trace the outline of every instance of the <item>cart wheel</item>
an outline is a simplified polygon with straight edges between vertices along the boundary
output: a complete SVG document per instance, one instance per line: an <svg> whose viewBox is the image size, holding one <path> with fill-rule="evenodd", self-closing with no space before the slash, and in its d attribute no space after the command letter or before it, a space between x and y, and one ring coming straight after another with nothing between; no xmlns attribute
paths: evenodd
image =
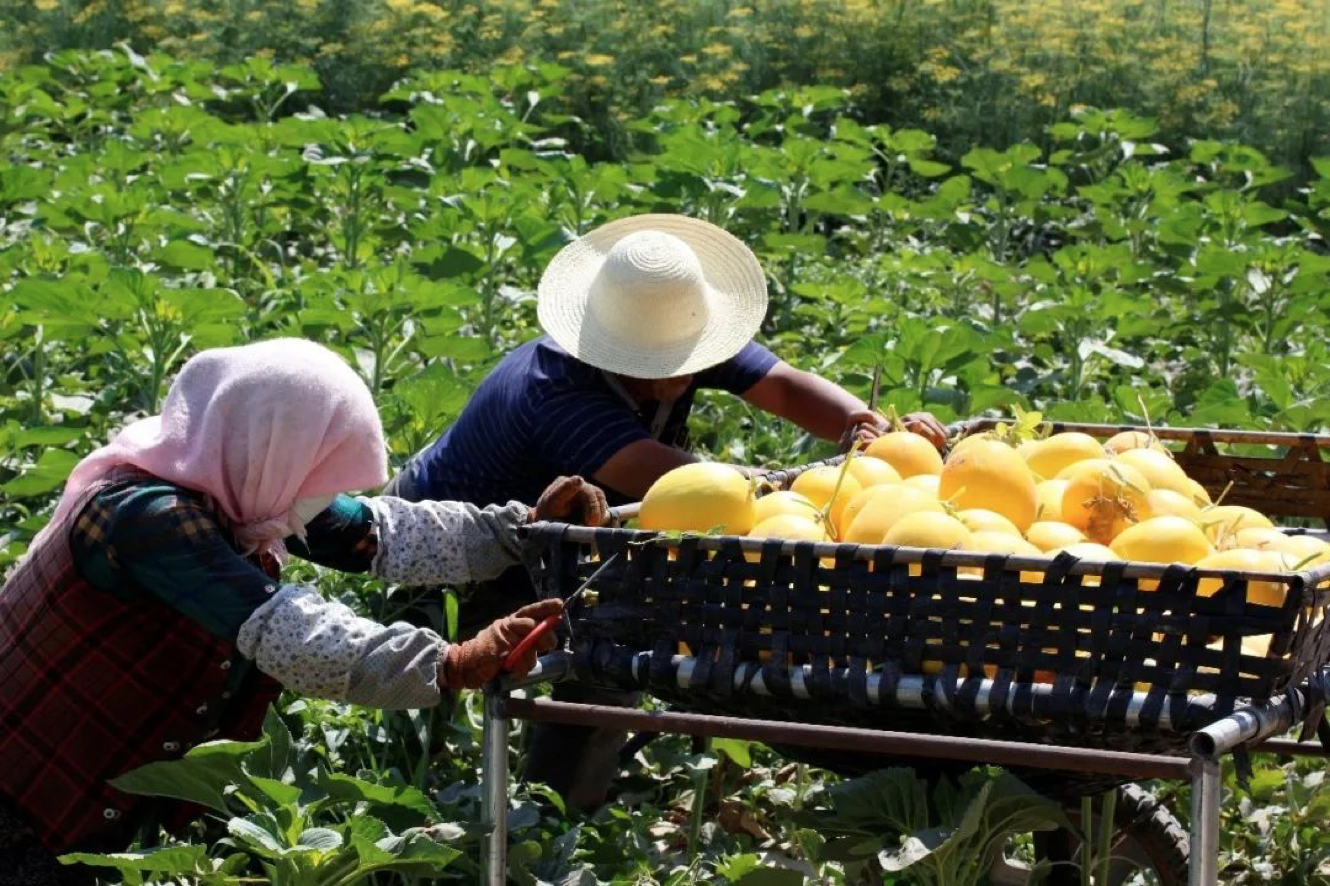
<svg viewBox="0 0 1330 886"><path fill-rule="evenodd" d="M1115 818L1116 831L1112 845L1112 862L1107 886L1124 886L1133 882L1161 886L1186 886L1188 877L1189 836L1170 811L1139 786L1129 783L1118 789ZM1040 857L1053 862L1065 861L1078 862L1080 847L1074 836L1065 831L1035 833L1036 852ZM1006 857L1005 853L995 863L990 875L993 886L1026 886L1030 879L1030 867L1023 862ZM1044 886L1061 886L1080 883L1079 871L1068 865L1057 866L1043 881ZM1078 821L1081 809L1077 806L1066 811L1073 822Z"/></svg>

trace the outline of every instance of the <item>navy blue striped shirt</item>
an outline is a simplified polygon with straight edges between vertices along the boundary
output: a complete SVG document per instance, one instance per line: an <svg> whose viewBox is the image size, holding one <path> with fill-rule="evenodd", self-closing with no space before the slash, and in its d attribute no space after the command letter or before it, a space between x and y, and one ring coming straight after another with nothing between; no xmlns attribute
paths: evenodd
<svg viewBox="0 0 1330 886"><path fill-rule="evenodd" d="M546 336L524 344L505 357L480 385L455 423L434 443L414 459L396 494L404 498L465 501L481 506L515 500L532 503L556 476L576 474L591 478L617 451L632 443L652 437L648 428L658 409L654 403L635 410L609 384L601 371L577 360ZM732 359L696 374L686 394L676 401L659 440L667 445L684 446L687 421L697 389L719 389L742 395L765 376L780 360L766 348L751 342Z"/></svg>

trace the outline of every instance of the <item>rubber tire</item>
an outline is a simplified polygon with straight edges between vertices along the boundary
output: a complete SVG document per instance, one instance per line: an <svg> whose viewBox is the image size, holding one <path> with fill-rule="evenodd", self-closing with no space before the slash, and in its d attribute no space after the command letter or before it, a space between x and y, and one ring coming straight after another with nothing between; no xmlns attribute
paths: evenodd
<svg viewBox="0 0 1330 886"><path fill-rule="evenodd" d="M1138 785L1128 784L1118 788L1115 819L1119 850L1127 849L1129 854L1147 863L1157 876L1161 886L1188 886L1189 835L1168 808ZM1073 860L1079 848L1068 832L1057 831L1036 833L1036 847L1041 857L1056 861ZM992 872L993 886L1022 886L1021 870L1000 860ZM1078 873L1073 868L1059 867L1045 881L1045 886L1074 886L1080 882ZM1113 886L1126 882L1132 871L1122 870L1109 880ZM1066 810L1074 822L1079 818L1080 810L1079 806Z"/></svg>

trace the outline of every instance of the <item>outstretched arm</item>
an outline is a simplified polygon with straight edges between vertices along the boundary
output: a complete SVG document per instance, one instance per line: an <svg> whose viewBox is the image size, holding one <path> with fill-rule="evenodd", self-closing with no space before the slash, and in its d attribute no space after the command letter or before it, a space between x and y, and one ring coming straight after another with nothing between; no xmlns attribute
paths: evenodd
<svg viewBox="0 0 1330 886"><path fill-rule="evenodd" d="M864 402L835 383L781 361L742 395L746 401L765 411L794 422L807 431L825 440L840 440L845 447L855 439L870 439L890 430L884 418L868 410ZM906 429L923 436L940 448L945 443L946 430L929 412L909 414L902 420Z"/></svg>

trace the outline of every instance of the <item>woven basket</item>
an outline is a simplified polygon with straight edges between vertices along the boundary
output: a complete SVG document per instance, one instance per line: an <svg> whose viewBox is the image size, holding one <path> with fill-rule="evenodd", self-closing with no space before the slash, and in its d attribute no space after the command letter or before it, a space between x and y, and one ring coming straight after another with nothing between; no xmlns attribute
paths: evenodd
<svg viewBox="0 0 1330 886"><path fill-rule="evenodd" d="M626 529L586 529L539 523L527 532L527 565L542 596L568 596L609 556L618 557L569 615L580 680L645 691L688 710L900 730L968 735L1133 750L1180 752L1190 731L1228 712L1243 699L1266 699L1307 677L1330 659L1330 632L1323 617L1330 602L1330 568L1283 574L1202 571L1183 566L1081 562L1067 555L1053 558L723 537L668 539ZM1227 501L1249 501L1269 515L1309 517L1330 492L1326 472L1313 469L1306 439L1330 447L1330 440L1244 433L1160 431L1159 436L1189 443L1179 462L1215 493L1234 480ZM1285 591L1282 607L1248 601L1248 581L1276 582ZM1214 444L1280 445L1272 458L1221 455ZM1209 598L1197 595L1198 580L1219 577L1223 588ZM1074 426L1103 437L1123 428Z"/></svg>

